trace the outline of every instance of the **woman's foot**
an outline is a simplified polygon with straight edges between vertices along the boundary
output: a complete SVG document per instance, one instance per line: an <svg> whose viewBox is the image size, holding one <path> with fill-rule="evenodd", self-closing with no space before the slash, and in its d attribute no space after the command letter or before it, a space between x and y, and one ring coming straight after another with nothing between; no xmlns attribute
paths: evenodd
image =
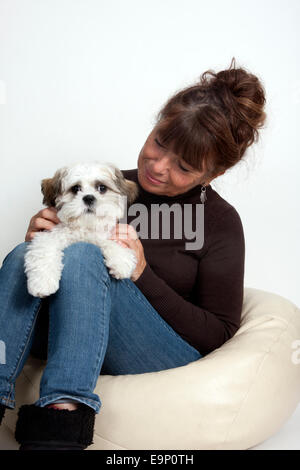
<svg viewBox="0 0 300 470"><path fill-rule="evenodd" d="M2 421L2 420L4 416L6 407L4 405L0 404L0 425Z"/></svg>
<svg viewBox="0 0 300 470"><path fill-rule="evenodd" d="M92 444L95 419L95 411L90 407L79 402L77 403L51 403L56 406L61 405L61 407L72 405L78 407L74 410L69 410L65 408L54 409L49 406L44 407L40 407L33 405L24 405L20 407L17 420L15 434L16 441L20 444L20 450L83 450Z"/></svg>

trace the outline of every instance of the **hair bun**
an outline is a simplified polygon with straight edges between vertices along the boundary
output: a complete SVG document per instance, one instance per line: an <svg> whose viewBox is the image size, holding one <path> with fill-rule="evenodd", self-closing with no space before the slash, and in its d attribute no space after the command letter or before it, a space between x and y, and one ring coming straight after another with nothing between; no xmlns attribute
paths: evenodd
<svg viewBox="0 0 300 470"><path fill-rule="evenodd" d="M216 73L210 70L203 73L201 77L201 85L216 98L224 113L228 119L234 139L240 147L241 154L243 154L246 148L258 139L258 130L264 125L266 118L264 108L266 100L264 87L258 78L243 68L236 68L235 58L233 58L229 69Z"/></svg>

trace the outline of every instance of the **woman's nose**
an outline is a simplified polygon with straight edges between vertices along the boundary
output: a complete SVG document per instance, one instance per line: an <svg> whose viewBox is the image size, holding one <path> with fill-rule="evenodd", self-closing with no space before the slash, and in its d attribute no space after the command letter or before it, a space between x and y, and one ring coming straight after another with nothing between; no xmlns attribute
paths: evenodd
<svg viewBox="0 0 300 470"><path fill-rule="evenodd" d="M157 174L164 174L168 172L170 168L170 158L166 156L161 156L163 157L155 158L152 162L152 170Z"/></svg>

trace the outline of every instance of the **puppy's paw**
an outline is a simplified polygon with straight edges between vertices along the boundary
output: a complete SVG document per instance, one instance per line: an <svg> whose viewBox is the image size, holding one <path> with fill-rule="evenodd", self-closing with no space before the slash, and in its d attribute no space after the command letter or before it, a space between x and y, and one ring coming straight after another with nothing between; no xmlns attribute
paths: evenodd
<svg viewBox="0 0 300 470"><path fill-rule="evenodd" d="M43 298L55 293L58 289L63 267L62 260L62 252L56 249L47 251L46 247L38 247L32 244L25 255L24 263L25 271L27 278L27 287L30 294L35 297Z"/></svg>
<svg viewBox="0 0 300 470"><path fill-rule="evenodd" d="M59 286L59 279L50 278L50 277L43 279L40 277L37 279L28 277L27 284L28 291L32 296L36 297L43 298L55 293L58 290Z"/></svg>
<svg viewBox="0 0 300 470"><path fill-rule="evenodd" d="M137 262L136 256L134 250L128 248L124 248L118 251L118 257L114 256L109 256L109 258L105 258L105 263L111 276L117 279L121 279L130 278L136 266Z"/></svg>

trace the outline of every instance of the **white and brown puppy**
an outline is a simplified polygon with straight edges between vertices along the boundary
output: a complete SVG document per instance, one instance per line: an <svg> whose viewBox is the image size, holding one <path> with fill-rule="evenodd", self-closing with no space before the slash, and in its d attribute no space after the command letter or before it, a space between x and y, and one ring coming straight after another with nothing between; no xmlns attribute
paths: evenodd
<svg viewBox="0 0 300 470"><path fill-rule="evenodd" d="M61 222L49 231L38 232L28 246L25 256L25 271L27 275L27 284L29 293L36 297L46 297L58 291L63 265L63 250L71 244L82 241L94 244L100 247L107 267L111 275L118 279L129 278L134 270L137 262L134 250L120 245L114 240L109 240L111 231L123 216L127 204L129 205L136 199L138 192L137 185L133 182L125 179L121 171L114 164L93 162L93 163L79 163L59 169L52 178L42 180L41 187L44 196L43 203L49 207L56 207L57 215Z"/></svg>

